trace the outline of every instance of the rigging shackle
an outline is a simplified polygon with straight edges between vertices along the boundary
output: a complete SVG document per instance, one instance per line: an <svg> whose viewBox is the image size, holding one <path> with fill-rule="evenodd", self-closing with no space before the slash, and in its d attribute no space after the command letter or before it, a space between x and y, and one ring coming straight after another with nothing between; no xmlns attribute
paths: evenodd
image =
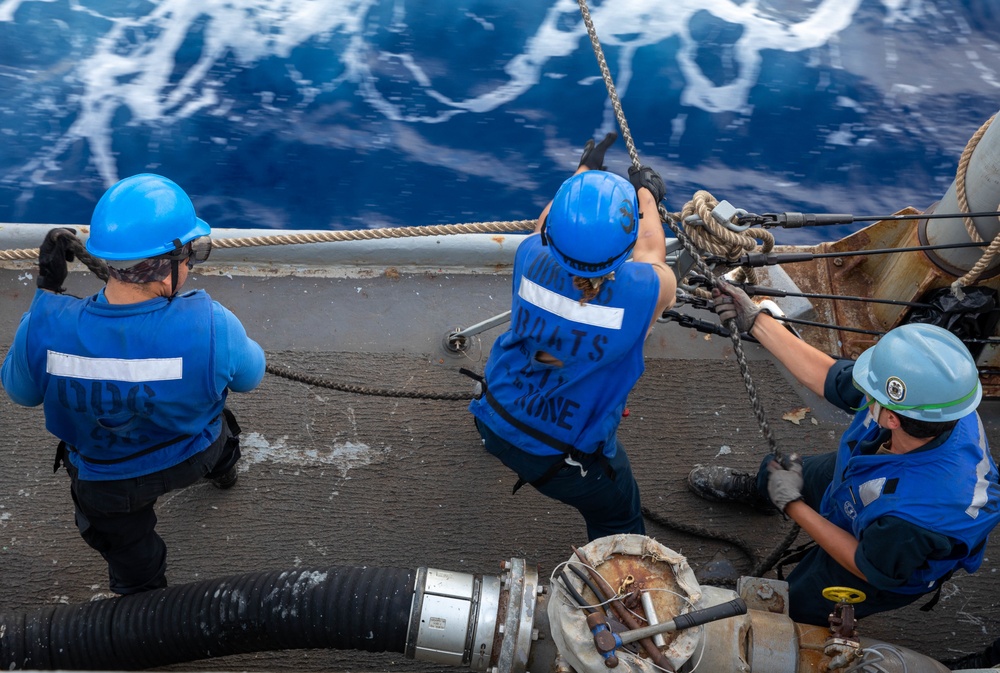
<svg viewBox="0 0 1000 673"><path fill-rule="evenodd" d="M706 255L704 259L709 264L730 267L746 266L751 267L758 267L789 263L795 263L811 261L816 259L902 253L909 252L923 252L935 250L990 246L990 242L971 242L936 245L922 245L898 248L888 248L861 250L818 253L748 253L732 260L716 255Z"/></svg>
<svg viewBox="0 0 1000 673"><path fill-rule="evenodd" d="M774 227L793 228L800 228L806 226L823 226L861 222L909 220L943 219L987 217L1000 216L1000 211L968 213L934 213L915 215L863 216L855 216L850 214L830 213L809 213L793 212L756 214L743 212L737 219L738 224L745 227L754 226L768 228Z"/></svg>
<svg viewBox="0 0 1000 673"><path fill-rule="evenodd" d="M791 212L783 213L764 213L763 215L749 214L738 218L739 224L749 226L795 228L800 228L806 226L825 226L839 224L849 224L857 221L851 214L822 214Z"/></svg>
<svg viewBox="0 0 1000 673"><path fill-rule="evenodd" d="M712 218L720 225L736 233L742 233L754 225L750 218L758 217L752 214L748 214L746 210L732 206L728 201L724 200L718 202L711 212ZM684 218L685 226L706 226L700 216L695 213Z"/></svg>

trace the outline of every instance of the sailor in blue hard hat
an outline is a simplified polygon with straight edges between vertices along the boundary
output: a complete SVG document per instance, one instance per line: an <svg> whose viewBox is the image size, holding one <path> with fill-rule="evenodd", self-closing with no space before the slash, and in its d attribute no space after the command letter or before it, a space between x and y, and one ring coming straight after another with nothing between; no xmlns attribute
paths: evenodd
<svg viewBox="0 0 1000 673"><path fill-rule="evenodd" d="M495 341L483 374L484 393L469 405L486 448L519 476L514 491L526 483L550 497L576 507L584 517L589 540L616 533L645 533L638 488L617 432L629 393L644 370L643 343L653 323L675 301L676 279L665 263L665 241L657 207L664 194L663 180L648 166L630 171L630 181L601 169L605 153L617 135L609 133L601 143L588 142L576 173L562 184L540 217L535 232L519 245L515 258L510 329Z"/></svg>
<svg viewBox="0 0 1000 673"><path fill-rule="evenodd" d="M59 441L55 465L64 464L70 476L76 523L83 539L107 560L110 590L123 595L166 586L166 545L154 530L157 497L205 478L222 489L236 484L240 429L226 403L229 391L252 391L264 377L265 355L233 314L201 290L180 293L194 265L208 258L210 226L196 216L191 199L175 182L155 174L140 174L117 182L101 197L93 213L86 251L107 262L109 277L102 291L83 299L63 294L69 263L83 248L72 229L51 229L40 247L38 289L0 369L3 387L14 402L26 406L44 405L46 427Z"/></svg>
<svg viewBox="0 0 1000 673"><path fill-rule="evenodd" d="M931 324L906 324L891 330L856 360L836 360L804 342L760 308L740 289L728 284L716 292L716 311L724 322L734 318L739 329L753 336L806 387L854 416L836 452L776 462L766 457L756 475L718 466L694 468L688 478L690 488L705 499L742 503L785 513L817 542L789 575L789 615L796 621L826 626L834 603L822 594L827 587L850 587L865 599L853 606L857 618L910 604L926 593L936 592L955 571L975 572L982 563L988 536L1000 520L1000 489L997 471L977 409L983 395L977 365L963 342L949 331Z"/></svg>
<svg viewBox="0 0 1000 673"><path fill-rule="evenodd" d="M152 174L141 174L120 181L106 191L96 206L91 219L91 231L85 247L91 254L108 262L110 275L113 280L135 285L170 278L170 284L165 290L169 299L181 287L180 270L182 262L189 270L195 264L206 260L211 250L210 226L196 216L192 200L177 184L166 178ZM150 290L162 293L161 287L153 285Z"/></svg>
<svg viewBox="0 0 1000 673"><path fill-rule="evenodd" d="M982 388L976 364L968 350L958 337L943 328L928 324L907 324L890 331L874 346L863 352L857 359L853 371L854 384L867 395L871 404L870 415L877 420L883 408L897 413L901 422L919 436L922 432L909 423L910 419L934 424L958 420L976 410L982 398Z"/></svg>

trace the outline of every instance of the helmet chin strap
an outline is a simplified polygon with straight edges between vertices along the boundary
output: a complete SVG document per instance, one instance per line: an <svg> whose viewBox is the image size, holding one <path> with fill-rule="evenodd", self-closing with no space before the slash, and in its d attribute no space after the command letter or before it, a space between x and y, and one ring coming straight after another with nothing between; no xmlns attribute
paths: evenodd
<svg viewBox="0 0 1000 673"><path fill-rule="evenodd" d="M176 294L179 274L179 261L175 259L171 261L171 284L170 293L168 297L168 301L172 301Z"/></svg>
<svg viewBox="0 0 1000 673"><path fill-rule="evenodd" d="M873 420L877 426L879 425L878 418L883 408L879 402L873 400L873 403L868 408L868 413L864 422L864 426L868 428Z"/></svg>

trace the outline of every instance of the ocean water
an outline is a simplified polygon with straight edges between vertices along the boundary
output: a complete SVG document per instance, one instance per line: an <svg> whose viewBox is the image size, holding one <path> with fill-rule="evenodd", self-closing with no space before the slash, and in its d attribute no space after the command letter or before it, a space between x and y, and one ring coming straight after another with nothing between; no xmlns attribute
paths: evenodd
<svg viewBox="0 0 1000 673"><path fill-rule="evenodd" d="M200 215L214 226L286 229L349 229L533 218L576 166L583 142L615 128L615 118L576 0L0 0L0 222L86 223L99 196L115 180L146 170L169 176L190 192ZM751 212L846 212L861 216L889 214L907 205L926 209L946 192L968 139L1000 106L1000 3L992 0L606 0L589 5L640 159L660 171L668 186L667 206L676 211L700 188ZM776 231L779 243L807 242L846 233L838 231ZM629 159L621 139L606 158L609 169L625 173Z"/></svg>

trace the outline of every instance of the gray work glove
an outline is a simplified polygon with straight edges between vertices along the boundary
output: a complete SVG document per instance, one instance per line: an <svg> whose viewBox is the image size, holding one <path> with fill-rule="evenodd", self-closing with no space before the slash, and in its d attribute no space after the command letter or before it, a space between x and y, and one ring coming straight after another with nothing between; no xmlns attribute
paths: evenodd
<svg viewBox="0 0 1000 673"><path fill-rule="evenodd" d="M761 310L743 290L728 283L722 283L721 287L713 289L714 310L724 325L731 319L735 319L739 330L744 333L750 333L755 321Z"/></svg>
<svg viewBox="0 0 1000 673"><path fill-rule="evenodd" d="M802 461L798 455L793 453L789 456L785 457L780 464L773 460L769 462L767 468L769 473L769 477L767 485L768 495L772 503L783 513L788 504L802 499L802 490L804 483Z"/></svg>
<svg viewBox="0 0 1000 673"><path fill-rule="evenodd" d="M639 188L644 187L650 191L656 203L659 204L665 196L666 190L665 184L659 174L652 168L648 166L641 166L637 168L633 165L628 168L629 180L638 193Z"/></svg>
<svg viewBox="0 0 1000 673"><path fill-rule="evenodd" d="M609 132L600 143L595 144L593 139L588 140L581 156L579 166L595 170L606 170L606 166L604 166L604 159L607 149L614 143L618 136L616 132Z"/></svg>

